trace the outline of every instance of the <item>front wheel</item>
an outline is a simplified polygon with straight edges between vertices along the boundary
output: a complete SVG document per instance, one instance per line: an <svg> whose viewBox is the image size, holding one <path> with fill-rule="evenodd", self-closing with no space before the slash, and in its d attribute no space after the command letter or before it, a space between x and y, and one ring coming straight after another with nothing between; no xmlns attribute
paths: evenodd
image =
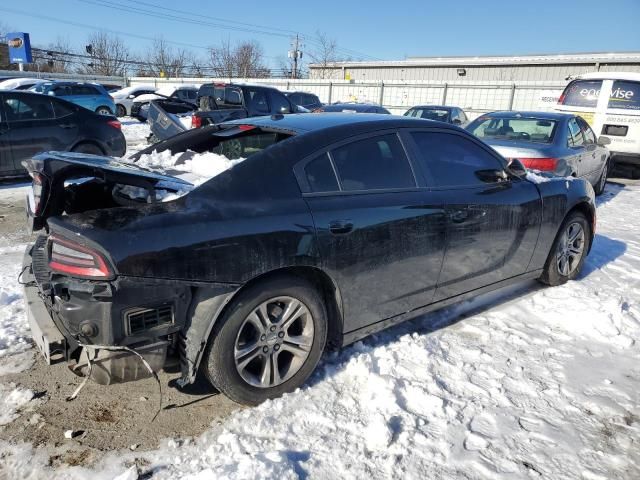
<svg viewBox="0 0 640 480"><path fill-rule="evenodd" d="M574 211L564 220L555 240L545 264L543 273L539 280L544 283L553 286L561 285L577 277L582 269L591 241L591 226L583 213Z"/></svg>
<svg viewBox="0 0 640 480"><path fill-rule="evenodd" d="M126 108L122 105L118 104L116 107L116 116L119 117L123 117L127 115L127 113Z"/></svg>
<svg viewBox="0 0 640 480"><path fill-rule="evenodd" d="M212 384L233 400L241 404L254 405L294 390L303 384L316 367L326 343L327 331L326 310L316 290L304 280L293 277L281 277L250 287L239 295L222 318L218 320L203 359L202 367L206 376Z"/></svg>

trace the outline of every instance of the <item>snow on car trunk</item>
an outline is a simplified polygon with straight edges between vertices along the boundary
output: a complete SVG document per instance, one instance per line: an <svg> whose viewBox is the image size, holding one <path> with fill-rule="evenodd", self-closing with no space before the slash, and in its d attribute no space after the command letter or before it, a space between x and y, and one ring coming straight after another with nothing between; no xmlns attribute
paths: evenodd
<svg viewBox="0 0 640 480"><path fill-rule="evenodd" d="M109 452L93 467L92 478L138 478L137 463L140 474L158 479L183 478L391 478L536 478L595 479L640 477L640 251L640 222L633 214L640 200L639 187L609 187L599 200L597 237L580 279L552 289L530 282L484 296L385 331L341 351L327 354L318 370L304 388L253 408L242 409L194 440L167 439L154 452ZM28 448L6 447L4 460L9 478L38 477L86 478L90 472L84 467L65 467L56 472L46 465L47 455L36 454L28 463L20 460L34 453ZM2 284L13 284L14 276L5 277Z"/></svg>

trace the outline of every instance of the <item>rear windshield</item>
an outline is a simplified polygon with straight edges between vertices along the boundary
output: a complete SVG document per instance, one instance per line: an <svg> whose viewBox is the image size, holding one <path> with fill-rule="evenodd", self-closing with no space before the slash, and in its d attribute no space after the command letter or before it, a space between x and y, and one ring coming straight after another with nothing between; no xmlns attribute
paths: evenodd
<svg viewBox="0 0 640 480"><path fill-rule="evenodd" d="M553 120L515 117L507 118L480 117L470 126L469 131L477 137L481 139L495 139L511 141L525 141L539 143L551 143L555 133L557 122Z"/></svg>
<svg viewBox="0 0 640 480"><path fill-rule="evenodd" d="M449 111L445 109L429 109L417 108L411 110L406 113L406 116L409 116L418 118L434 120L444 122L449 122Z"/></svg>
<svg viewBox="0 0 640 480"><path fill-rule="evenodd" d="M243 98L242 91L238 86L217 85L205 84L199 89L198 94L199 102L202 109L207 110L214 109L217 105L217 108L240 108L243 104ZM216 105L212 105L214 101Z"/></svg>
<svg viewBox="0 0 640 480"><path fill-rule="evenodd" d="M578 81L571 82L565 89L560 99L559 103L563 105L585 107L596 107L602 84L602 80L576 80Z"/></svg>

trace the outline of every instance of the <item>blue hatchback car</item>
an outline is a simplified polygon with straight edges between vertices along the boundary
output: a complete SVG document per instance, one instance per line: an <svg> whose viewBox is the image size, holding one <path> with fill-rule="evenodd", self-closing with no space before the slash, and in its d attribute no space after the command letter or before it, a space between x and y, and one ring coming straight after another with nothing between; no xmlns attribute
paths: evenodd
<svg viewBox="0 0 640 480"><path fill-rule="evenodd" d="M47 82L34 86L29 90L43 94L58 97L71 102L88 109L96 113L104 115L114 115L116 110L114 101L105 89L100 85L92 83L72 82Z"/></svg>

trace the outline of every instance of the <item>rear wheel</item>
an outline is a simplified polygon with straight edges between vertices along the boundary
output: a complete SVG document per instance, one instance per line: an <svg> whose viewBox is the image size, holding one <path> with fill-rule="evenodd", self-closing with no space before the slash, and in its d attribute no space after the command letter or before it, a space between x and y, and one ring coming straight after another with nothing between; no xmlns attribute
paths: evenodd
<svg viewBox="0 0 640 480"><path fill-rule="evenodd" d="M316 367L325 345L327 333L327 322L325 308L316 290L305 281L294 277L280 277L253 286L242 292L216 326L204 356L202 367L206 376L212 384L234 401L249 405L254 405L294 390L303 384Z"/></svg>
<svg viewBox="0 0 640 480"><path fill-rule="evenodd" d="M104 155L105 153L97 146L93 144L87 143L82 143L73 148L72 151L77 153L81 153L97 155Z"/></svg>
<svg viewBox="0 0 640 480"><path fill-rule="evenodd" d="M113 115L111 109L105 106L99 106L94 112L100 115Z"/></svg>
<svg viewBox="0 0 640 480"><path fill-rule="evenodd" d="M601 175L597 183L594 188L594 191L596 195L600 195L604 192L609 171L609 160L607 160L605 164Z"/></svg>
<svg viewBox="0 0 640 480"><path fill-rule="evenodd" d="M577 210L567 215L557 235L546 262L543 273L539 280L544 283L553 286L564 284L569 280L574 279L579 275L587 254L591 237L591 227L585 215Z"/></svg>
<svg viewBox="0 0 640 480"><path fill-rule="evenodd" d="M116 116L119 117L123 117L127 115L127 113L126 108L122 105L118 104L116 107Z"/></svg>

